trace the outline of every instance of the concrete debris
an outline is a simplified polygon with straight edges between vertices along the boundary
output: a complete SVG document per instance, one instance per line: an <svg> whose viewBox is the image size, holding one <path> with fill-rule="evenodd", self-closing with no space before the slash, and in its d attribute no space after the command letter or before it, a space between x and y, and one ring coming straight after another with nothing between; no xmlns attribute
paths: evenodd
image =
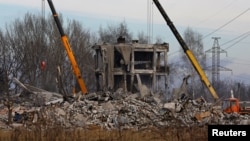
<svg viewBox="0 0 250 141"><path fill-rule="evenodd" d="M60 94L52 92L49 92L45 90L38 88L35 87L30 85L21 83L18 79L14 78L13 79L19 86L23 88L28 92L32 94L33 94L35 95L31 97L35 98L39 103L39 104L43 104L48 105L60 102L63 102L63 96Z"/></svg>
<svg viewBox="0 0 250 141"><path fill-rule="evenodd" d="M35 89L30 89L27 85L21 84L31 93L45 95L42 97L56 97L57 99L50 100L51 98L45 100L44 105L40 106L28 105L30 106L19 104L14 104L12 108L12 116L13 118L11 126L7 126L8 110L4 105L0 105L0 128L5 129L12 127L13 128L21 126L29 128L36 125L41 125L45 128L56 126L61 126L67 128L78 127L84 128L90 125L95 125L100 126L105 129L126 129L130 128L137 129L143 129L151 126L160 127L171 126L175 125L182 126L201 126L209 124L250 124L250 115L229 114L223 113L221 109L214 108L212 104L206 102L204 98L192 99L186 96L182 96L170 102L163 102L155 95L149 95L147 100L140 97L140 94L124 94L122 88L113 93L111 92L104 92L92 93L82 97L80 101L76 100L74 102L57 100L63 98L59 94L51 93L43 90L35 91Z"/></svg>

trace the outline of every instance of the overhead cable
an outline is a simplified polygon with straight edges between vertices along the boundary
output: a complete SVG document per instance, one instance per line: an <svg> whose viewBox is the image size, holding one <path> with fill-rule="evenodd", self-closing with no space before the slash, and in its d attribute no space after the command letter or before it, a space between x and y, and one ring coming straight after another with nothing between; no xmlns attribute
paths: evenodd
<svg viewBox="0 0 250 141"><path fill-rule="evenodd" d="M223 25L218 28L212 32L204 36L203 39L204 39L214 33L221 29L235 20L244 14L248 11L250 10L250 8L248 8L248 9L241 13L239 15L232 19L230 21Z"/></svg>

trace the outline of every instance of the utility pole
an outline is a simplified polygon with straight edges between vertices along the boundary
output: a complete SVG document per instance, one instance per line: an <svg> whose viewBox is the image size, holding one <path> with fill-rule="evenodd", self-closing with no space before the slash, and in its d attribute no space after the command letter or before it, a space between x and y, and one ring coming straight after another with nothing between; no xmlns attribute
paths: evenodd
<svg viewBox="0 0 250 141"><path fill-rule="evenodd" d="M212 53L212 84L215 85L215 83L220 81L220 71L231 71L233 70L220 66L220 54L222 53L226 53L227 56L227 52L225 50L221 49L219 45L219 41L217 41L221 38L219 37L212 37L213 40L214 38L214 43L212 48L206 51L206 53ZM209 67L211 67L210 65Z"/></svg>

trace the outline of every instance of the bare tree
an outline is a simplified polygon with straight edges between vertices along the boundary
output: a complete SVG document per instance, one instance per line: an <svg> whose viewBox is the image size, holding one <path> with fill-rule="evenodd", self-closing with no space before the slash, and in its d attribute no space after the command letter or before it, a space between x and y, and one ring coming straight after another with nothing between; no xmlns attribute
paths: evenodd
<svg viewBox="0 0 250 141"><path fill-rule="evenodd" d="M2 103L7 107L8 111L8 124L11 124L12 122L12 114L13 102L12 95L10 89L11 83L9 80L10 73L13 72L12 66L13 67L15 63L11 58L13 54L12 50L7 48L8 46L7 42L5 40L3 32L0 29L0 47L1 45L0 52L0 90L0 98Z"/></svg>
<svg viewBox="0 0 250 141"><path fill-rule="evenodd" d="M131 42L132 40L132 34L129 30L125 21L122 22L117 25L109 25L105 28L102 27L102 25L99 29L99 42L115 43L117 42L117 38L121 36L125 38L127 42Z"/></svg>
<svg viewBox="0 0 250 141"><path fill-rule="evenodd" d="M68 34L69 39L77 61L80 69L88 90L92 90L95 89L95 84L96 84L94 80L95 80L94 67L94 55L93 51L92 46L94 44L92 41L93 36L90 32L89 30L85 30L80 23L74 20L68 22L68 27L66 31ZM75 79L76 78L72 79L75 80Z"/></svg>
<svg viewBox="0 0 250 141"><path fill-rule="evenodd" d="M157 44L161 44L164 43L161 37L157 36L156 38L156 42Z"/></svg>
<svg viewBox="0 0 250 141"><path fill-rule="evenodd" d="M59 33L56 25L52 16L46 19L43 19L39 16L26 13L23 19L21 18L16 19L13 23L6 27L5 34L0 33L0 38L3 38L0 43L5 49L0 53L5 54L5 64L12 72L8 71L12 76L18 78L22 82L30 84L47 90L54 91L58 91L57 86L56 80L57 74L57 66L60 66L62 69L64 86L66 87L67 92L71 91L71 86L72 82L76 80L73 74L72 67L67 56L61 40L61 37ZM92 40L92 35L90 35L89 31L82 28L79 22L74 21L64 22L61 14L60 16L59 14L62 25L66 24L65 25L66 33L69 37L69 40L72 45L72 49L75 54L76 60L78 60L78 64L84 73L83 76L86 76L86 79L93 80L91 75L93 71L93 56L90 45ZM45 62L45 66L41 67L41 62ZM90 86L95 83L91 81L88 83Z"/></svg>
<svg viewBox="0 0 250 141"><path fill-rule="evenodd" d="M187 45L199 62L202 67L206 66L205 65L205 56L203 43L202 39L202 35L197 32L193 31L192 29L188 27L184 32L184 39ZM185 56L183 53L182 58L185 63L186 65L186 63L190 63L191 62L187 59L186 54ZM190 65L187 65L187 67L191 67L194 68Z"/></svg>
<svg viewBox="0 0 250 141"><path fill-rule="evenodd" d="M144 44L148 43L148 39L146 34L142 31L140 32L139 32L137 36L139 43L144 43Z"/></svg>
<svg viewBox="0 0 250 141"><path fill-rule="evenodd" d="M41 73L40 72L40 68L39 68L42 57L43 52L44 52L42 48L43 43L42 42L42 37L41 33L43 32L41 28L41 25L39 21L35 16L28 13L24 17L23 21L16 19L14 23L7 28L6 29L7 32L6 37L6 41L8 42L8 46L9 50L13 50L14 52L12 58L15 62L15 64L19 67L15 67L16 71L15 76L16 77L20 78L22 81L35 85L37 84L37 79Z"/></svg>
<svg viewBox="0 0 250 141"><path fill-rule="evenodd" d="M205 63L205 56L203 44L202 39L202 35L192 30L191 28L187 28L184 32L184 39L187 45L197 59L202 68L204 69ZM181 60L182 58L182 63L181 67L186 73L186 75L191 75L191 85L190 93L192 93L192 97L195 98L195 92L197 96L206 96L204 91L204 86L203 86L201 81L193 66L187 57L186 54L182 54Z"/></svg>

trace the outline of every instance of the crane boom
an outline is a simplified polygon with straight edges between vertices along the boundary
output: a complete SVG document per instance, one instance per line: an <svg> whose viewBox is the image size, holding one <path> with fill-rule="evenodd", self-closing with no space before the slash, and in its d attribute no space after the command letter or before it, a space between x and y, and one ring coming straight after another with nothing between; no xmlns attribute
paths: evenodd
<svg viewBox="0 0 250 141"><path fill-rule="evenodd" d="M184 41L181 36L178 32L173 23L170 19L161 5L158 0L153 0L156 6L165 20L167 24L170 28L173 33L181 46L195 69L199 75L203 83L204 83L215 100L219 99L219 98L216 92L210 83L210 82L206 75L202 69L200 65L190 49L188 47Z"/></svg>
<svg viewBox="0 0 250 141"><path fill-rule="evenodd" d="M82 93L85 94L87 94L87 89L84 82L83 78L82 78L80 70L74 56L73 51L72 51L69 43L68 38L65 34L63 30L62 26L60 22L56 11L53 4L52 0L48 0L48 3L52 12L54 19L56 23L58 29L61 35L61 39L63 43L65 49L67 53L68 57L70 61L75 75L79 85Z"/></svg>

